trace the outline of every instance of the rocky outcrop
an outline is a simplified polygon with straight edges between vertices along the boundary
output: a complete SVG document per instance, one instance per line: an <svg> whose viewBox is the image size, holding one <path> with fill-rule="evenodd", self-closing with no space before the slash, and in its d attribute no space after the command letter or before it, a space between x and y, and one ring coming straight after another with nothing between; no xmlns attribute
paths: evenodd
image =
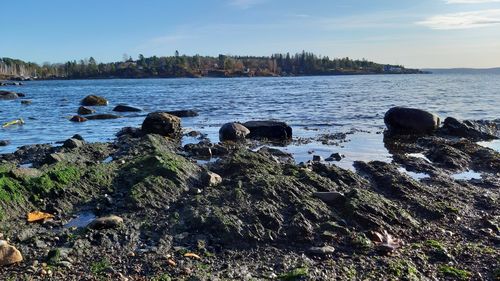
<svg viewBox="0 0 500 281"><path fill-rule="evenodd" d="M292 128L284 122L272 121L250 121L242 124L251 131L247 138L258 139L265 139L279 141L287 141L292 139Z"/></svg>
<svg viewBox="0 0 500 281"><path fill-rule="evenodd" d="M444 121L443 126L440 131L446 134L454 136L463 137L474 140L485 140L498 139L500 136L500 122L488 121L473 121L469 120L461 121L451 117L447 117Z"/></svg>
<svg viewBox="0 0 500 281"><path fill-rule="evenodd" d="M118 104L113 110L113 111L118 112L138 112L142 111L142 109L135 107L122 104Z"/></svg>
<svg viewBox="0 0 500 281"><path fill-rule="evenodd" d="M220 141L237 141L244 140L249 133L250 135L250 130L241 124L239 123L233 122L231 123L227 123L222 126L219 131L219 137Z"/></svg>
<svg viewBox="0 0 500 281"><path fill-rule="evenodd" d="M142 131L147 134L158 134L163 136L167 136L173 138L179 138L181 135L181 122L180 118L169 114L165 112L154 112L147 115L147 116L143 122L142 127Z"/></svg>
<svg viewBox="0 0 500 281"><path fill-rule="evenodd" d="M439 127L440 123L440 118L436 115L432 113L422 110L413 108L399 107L394 107L387 111L384 117L384 121L389 131L393 133L416 134L422 134L431 133L435 131Z"/></svg>
<svg viewBox="0 0 500 281"><path fill-rule="evenodd" d="M82 100L81 103L82 106L106 106L108 105L108 101L103 97L95 95L89 95Z"/></svg>

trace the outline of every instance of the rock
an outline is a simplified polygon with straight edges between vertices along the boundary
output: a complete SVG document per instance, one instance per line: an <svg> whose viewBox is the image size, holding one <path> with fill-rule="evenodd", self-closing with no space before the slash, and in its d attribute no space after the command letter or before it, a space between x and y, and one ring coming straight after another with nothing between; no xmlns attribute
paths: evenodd
<svg viewBox="0 0 500 281"><path fill-rule="evenodd" d="M46 158L44 162L48 164L51 164L61 162L65 160L64 154L60 153L50 153Z"/></svg>
<svg viewBox="0 0 500 281"><path fill-rule="evenodd" d="M500 136L500 126L498 123L490 121L469 121L471 120L460 121L456 119L451 117L447 117L444 121L443 127L440 129L445 133L449 135L463 137L475 140L485 140L498 139Z"/></svg>
<svg viewBox="0 0 500 281"><path fill-rule="evenodd" d="M97 114L95 115L91 115L86 117L86 119L91 120L101 120L114 119L118 119L123 117L112 114Z"/></svg>
<svg viewBox="0 0 500 281"><path fill-rule="evenodd" d="M195 117L199 115L198 112L197 112L193 110L178 110L176 111L167 111L166 113L182 118L180 117Z"/></svg>
<svg viewBox="0 0 500 281"><path fill-rule="evenodd" d="M0 100L10 100L19 98L19 95L17 93L8 91L0 91Z"/></svg>
<svg viewBox="0 0 500 281"><path fill-rule="evenodd" d="M158 134L163 136L167 136L173 138L179 138L181 135L181 121L179 117L163 112L154 112L149 114L148 114L144 121L142 125L142 131L147 134Z"/></svg>
<svg viewBox="0 0 500 281"><path fill-rule="evenodd" d="M231 123L227 123L222 126L219 131L219 137L220 141L236 141L245 139L248 134L250 134L250 130L241 124L239 123L233 122Z"/></svg>
<svg viewBox="0 0 500 281"><path fill-rule="evenodd" d="M313 155L313 160L311 161L316 162L322 162L323 160L323 158L321 156L317 155Z"/></svg>
<svg viewBox="0 0 500 281"><path fill-rule="evenodd" d="M345 159L345 155L338 153L334 153L329 156L331 157L329 157L324 160L330 162L337 161L341 161L344 157Z"/></svg>
<svg viewBox="0 0 500 281"><path fill-rule="evenodd" d="M331 246L325 246L321 247L312 247L307 250L308 253L314 255L330 255L334 253L335 252L335 248Z"/></svg>
<svg viewBox="0 0 500 281"><path fill-rule="evenodd" d="M129 136L134 138L141 137L143 134L142 130L140 128L132 127L124 127L115 135L118 137L125 136Z"/></svg>
<svg viewBox="0 0 500 281"><path fill-rule="evenodd" d="M108 101L103 97L98 96L94 95L88 95L88 96L84 98L81 102L82 105L85 106L104 106L108 105Z"/></svg>
<svg viewBox="0 0 500 281"><path fill-rule="evenodd" d="M27 96L23 93L17 93L18 97L24 97Z"/></svg>
<svg viewBox="0 0 500 281"><path fill-rule="evenodd" d="M107 229L116 228L120 227L123 223L124 222L122 218L115 215L109 215L111 216L101 217L96 219L89 224L88 227L92 229Z"/></svg>
<svg viewBox="0 0 500 281"><path fill-rule="evenodd" d="M78 109L77 113L80 115L87 115L95 113L96 111L90 108L84 106L80 106Z"/></svg>
<svg viewBox="0 0 500 281"><path fill-rule="evenodd" d="M0 266L4 266L9 265L16 263L21 262L23 259L22 255L19 250L18 250L13 246L7 244L7 242L2 240L1 242L0 240Z"/></svg>
<svg viewBox="0 0 500 281"><path fill-rule="evenodd" d="M21 104L26 105L32 104L32 101L30 100L23 100L22 99Z"/></svg>
<svg viewBox="0 0 500 281"><path fill-rule="evenodd" d="M68 148L72 149L76 148L81 147L84 145L84 142L81 140L73 138L69 138L71 139L66 140L63 145L64 148Z"/></svg>
<svg viewBox="0 0 500 281"><path fill-rule="evenodd" d="M412 108L398 107L394 107L387 111L384 117L384 121L386 125L390 132L398 133L419 134L431 133L439 128L440 122L440 118L436 115L423 110Z"/></svg>
<svg viewBox="0 0 500 281"><path fill-rule="evenodd" d="M78 139L76 140L84 141L84 139L81 135L77 134L76 134L71 137L74 139Z"/></svg>
<svg viewBox="0 0 500 281"><path fill-rule="evenodd" d="M11 142L8 140L0 140L0 146L6 146L10 145Z"/></svg>
<svg viewBox="0 0 500 281"><path fill-rule="evenodd" d="M246 137L254 139L265 139L282 141L286 141L291 140L292 136L292 128L283 122L273 121L250 121L242 124L250 130L250 134Z"/></svg>
<svg viewBox="0 0 500 281"><path fill-rule="evenodd" d="M72 122L84 122L88 121L88 119L84 117L76 115L74 116L69 120Z"/></svg>
<svg viewBox="0 0 500 281"><path fill-rule="evenodd" d="M186 144L183 148L191 154L191 155L206 158L211 158L212 156L212 152L210 147L208 143L201 142L197 144Z"/></svg>
<svg viewBox="0 0 500 281"><path fill-rule="evenodd" d="M135 107L130 106L122 104L118 104L113 110L113 111L118 112L138 112L142 111L142 109Z"/></svg>
<svg viewBox="0 0 500 281"><path fill-rule="evenodd" d="M213 172L210 171L209 170L205 176L206 180L208 186L213 187L217 186L221 184L223 179L222 178L221 176Z"/></svg>
<svg viewBox="0 0 500 281"><path fill-rule="evenodd" d="M343 202L345 201L345 197L342 193L333 191L331 192L315 192L313 195L321 200L326 203L331 204L329 203Z"/></svg>

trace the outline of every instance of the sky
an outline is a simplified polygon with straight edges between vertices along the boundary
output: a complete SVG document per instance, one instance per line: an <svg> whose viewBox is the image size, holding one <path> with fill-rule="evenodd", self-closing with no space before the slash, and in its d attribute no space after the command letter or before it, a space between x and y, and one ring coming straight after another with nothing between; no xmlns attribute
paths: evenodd
<svg viewBox="0 0 500 281"><path fill-rule="evenodd" d="M177 50L183 55L270 55L276 53L310 51L324 56L337 57L364 58L381 63L401 64L407 67L428 68L471 67L479 68L500 67L500 0L258 0L66 0L15 0L1 3L0 30L0 57L10 57L40 63L49 62L53 63L92 57L101 62L119 61L126 54L135 58L140 54L147 56L171 56Z"/></svg>

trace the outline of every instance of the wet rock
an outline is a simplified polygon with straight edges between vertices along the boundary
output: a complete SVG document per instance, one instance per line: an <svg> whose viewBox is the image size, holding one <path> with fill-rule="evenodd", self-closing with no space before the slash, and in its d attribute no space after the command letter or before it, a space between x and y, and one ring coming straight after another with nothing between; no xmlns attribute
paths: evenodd
<svg viewBox="0 0 500 281"><path fill-rule="evenodd" d="M74 116L69 120L72 122L86 122L88 119L84 117L76 115Z"/></svg>
<svg viewBox="0 0 500 281"><path fill-rule="evenodd" d="M283 122L273 121L250 121L242 124L250 130L250 134L246 137L254 139L265 139L281 141L286 141L292 139L292 128Z"/></svg>
<svg viewBox="0 0 500 281"><path fill-rule="evenodd" d="M21 104L25 105L29 105L33 103L32 102L31 100L23 100L22 99Z"/></svg>
<svg viewBox="0 0 500 281"><path fill-rule="evenodd" d="M239 123L233 122L231 123L227 123L222 126L219 131L219 137L220 141L237 141L245 139L246 137L250 132L250 130L241 124Z"/></svg>
<svg viewBox="0 0 500 281"><path fill-rule="evenodd" d="M430 133L434 131L439 128L440 122L440 118L436 115L426 111L418 109L412 108L398 107L394 107L387 111L384 117L384 121L389 131L396 133L421 134Z"/></svg>
<svg viewBox="0 0 500 281"><path fill-rule="evenodd" d="M108 101L103 97L95 95L88 95L88 96L84 98L81 102L82 105L85 106L106 106L108 105Z"/></svg>
<svg viewBox="0 0 500 281"><path fill-rule="evenodd" d="M324 159L319 155L313 155L313 160L311 161L316 162L322 162Z"/></svg>
<svg viewBox="0 0 500 281"><path fill-rule="evenodd" d="M107 229L116 228L120 227L123 223L124 221L122 218L115 215L111 215L104 217L98 218L91 222L88 226L89 228L94 229Z"/></svg>
<svg viewBox="0 0 500 281"><path fill-rule="evenodd" d="M474 140L483 140L498 139L500 135L500 126L497 122L489 121L469 121L471 120L460 121L456 119L451 117L447 117L444 121L443 127L441 129L442 132L449 135L463 137Z"/></svg>
<svg viewBox="0 0 500 281"><path fill-rule="evenodd" d="M14 264L22 261L23 257L20 251L13 246L9 245L6 241L1 240L0 243L0 266L4 266Z"/></svg>
<svg viewBox="0 0 500 281"><path fill-rule="evenodd" d="M462 151L449 145L445 144L436 144L425 155L434 163L441 167L453 170L465 170L469 165L471 161L471 157Z"/></svg>
<svg viewBox="0 0 500 281"><path fill-rule="evenodd" d="M0 91L0 100L11 100L19 98L19 95L17 93L8 91Z"/></svg>
<svg viewBox="0 0 500 281"><path fill-rule="evenodd" d="M142 109L135 107L122 104L118 104L113 110L113 111L118 112L138 112L142 111Z"/></svg>
<svg viewBox="0 0 500 281"><path fill-rule="evenodd" d="M345 201L345 197L342 193L338 192L332 191L330 192L316 192L315 191L314 196L318 198L324 202L329 204L336 203L341 203Z"/></svg>
<svg viewBox="0 0 500 281"><path fill-rule="evenodd" d="M44 161L44 163L51 164L64 161L65 159L65 157L63 153L52 153L48 155Z"/></svg>
<svg viewBox="0 0 500 281"><path fill-rule="evenodd" d="M275 158L278 162L283 163L293 164L294 163L294 159L292 154L274 148L270 148L266 146L265 146L260 149L259 149L258 153L271 155L271 156Z"/></svg>
<svg viewBox="0 0 500 281"><path fill-rule="evenodd" d="M181 121L179 117L163 112L155 112L147 115L142 125L142 131L147 134L158 134L163 136L167 136L175 139L181 137Z"/></svg>
<svg viewBox="0 0 500 281"><path fill-rule="evenodd" d="M76 140L84 141L84 139L81 135L77 134L76 134L71 137L74 139L78 139Z"/></svg>
<svg viewBox="0 0 500 281"><path fill-rule="evenodd" d="M184 147L185 150L189 152L192 156L195 156L205 158L210 158L212 157L212 153L210 145L204 142L201 142L197 144L186 144Z"/></svg>
<svg viewBox="0 0 500 281"><path fill-rule="evenodd" d="M177 110L175 111L167 111L168 114L176 116L180 118L189 117L195 117L199 115L195 110Z"/></svg>
<svg viewBox="0 0 500 281"><path fill-rule="evenodd" d="M84 106L80 106L78 109L77 113L80 115L87 115L95 113L96 111L90 108Z"/></svg>
<svg viewBox="0 0 500 281"><path fill-rule="evenodd" d="M325 159L325 161L330 162L337 161L341 161L344 157L345 159L345 155L338 153L334 153L329 156L329 157Z"/></svg>
<svg viewBox="0 0 500 281"><path fill-rule="evenodd" d="M69 138L71 139L66 140L63 145L64 148L74 149L75 148L82 147L84 144L85 143L81 140L73 138Z"/></svg>
<svg viewBox="0 0 500 281"><path fill-rule="evenodd" d="M97 115L92 115L85 117L89 120L100 120L117 119L122 118L122 117L117 115L111 114L95 114Z"/></svg>
<svg viewBox="0 0 500 281"><path fill-rule="evenodd" d="M312 247L307 250L308 253L314 255L322 255L320 256L330 255L334 253L335 252L335 248L331 246L325 246L321 247Z"/></svg>
<svg viewBox="0 0 500 281"><path fill-rule="evenodd" d="M124 127L115 135L118 137L125 136L129 136L135 138L137 138L143 135L141 128L131 127Z"/></svg>
<svg viewBox="0 0 500 281"><path fill-rule="evenodd" d="M0 146L6 146L10 145L11 142L8 140L0 140Z"/></svg>

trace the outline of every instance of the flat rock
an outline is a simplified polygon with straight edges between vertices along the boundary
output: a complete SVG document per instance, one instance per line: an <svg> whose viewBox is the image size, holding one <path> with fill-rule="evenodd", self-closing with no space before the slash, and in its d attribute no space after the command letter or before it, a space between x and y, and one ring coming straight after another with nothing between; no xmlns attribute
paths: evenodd
<svg viewBox="0 0 500 281"><path fill-rule="evenodd" d="M85 118L89 120L100 120L117 119L122 118L122 117L117 115L111 114L98 114L94 115L86 116Z"/></svg>
<svg viewBox="0 0 500 281"><path fill-rule="evenodd" d="M107 229L116 228L120 227L123 223L124 221L121 217L114 215L109 215L111 216L101 217L96 219L89 224L88 227L92 229Z"/></svg>
<svg viewBox="0 0 500 281"><path fill-rule="evenodd" d="M195 117L199 115L199 114L197 111L193 110L178 110L174 111L167 111L166 113L182 118L183 117Z"/></svg>

